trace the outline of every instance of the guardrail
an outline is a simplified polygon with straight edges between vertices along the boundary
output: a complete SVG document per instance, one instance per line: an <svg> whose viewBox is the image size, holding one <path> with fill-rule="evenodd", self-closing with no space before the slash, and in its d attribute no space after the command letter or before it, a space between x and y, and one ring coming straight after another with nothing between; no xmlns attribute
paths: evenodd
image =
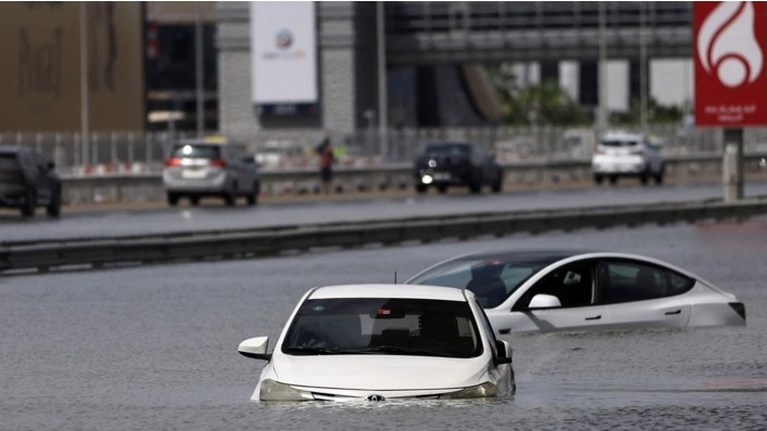
<svg viewBox="0 0 767 431"><path fill-rule="evenodd" d="M494 212L436 217L417 217L389 220L284 226L276 228L261 228L226 231L186 232L170 234L123 237L0 243L0 273L46 272L53 270L79 270L136 265L203 260L237 259L276 255L292 251L302 252L331 247L356 247L373 244L388 245L412 242L424 243L454 238L461 240L488 235L501 236L524 232L535 233L556 230L573 230L583 228L605 228L621 225L633 226L651 223L691 222L709 219L744 218L767 213L767 196L731 203L712 200L702 201L519 212Z"/></svg>
<svg viewBox="0 0 767 431"><path fill-rule="evenodd" d="M165 197L160 174L126 174L120 175L109 174L85 176L67 176L63 178L65 204L117 202L163 201ZM505 188L523 186L587 181L591 179L590 160L570 160L566 161L532 161L508 163L504 165L505 173ZM412 163L398 163L375 167L340 167L336 169L336 188L338 192L365 192L375 190L405 189L413 186ZM312 168L272 171L262 170L262 193L266 195L305 194L319 193L319 170ZM721 175L722 158L720 154L670 158L666 160L666 177L670 180L687 180L704 177L710 178ZM767 173L764 165L767 154L751 154L745 157L745 169L748 174Z"/></svg>

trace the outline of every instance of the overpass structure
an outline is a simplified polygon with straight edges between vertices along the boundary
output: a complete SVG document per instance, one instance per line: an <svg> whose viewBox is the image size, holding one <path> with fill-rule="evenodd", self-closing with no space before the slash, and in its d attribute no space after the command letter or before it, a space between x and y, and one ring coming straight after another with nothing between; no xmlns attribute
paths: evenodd
<svg viewBox="0 0 767 431"><path fill-rule="evenodd" d="M254 114L250 101L250 21L247 3L218 2L219 109L222 132L242 138L277 135L312 140L327 132L342 134L377 128L382 124L392 127L470 127L489 124L472 93L466 65L482 63L515 63L534 64L536 78L532 82L553 79L561 81L564 62L573 72L571 96L583 106L594 107L599 100L599 60L622 61L619 72L625 106L633 96L648 92L648 59L679 58L689 60L692 51L692 2L569 2L315 2L316 26L318 102L313 112L286 117L270 117ZM385 73L386 91L382 93L376 86Z"/></svg>
<svg viewBox="0 0 767 431"><path fill-rule="evenodd" d="M638 59L643 43L648 57L689 57L691 53L692 29L692 3L688 2L398 2L386 3L387 57L389 64L418 64L517 61L598 60L600 39L604 38L608 57L627 59Z"/></svg>

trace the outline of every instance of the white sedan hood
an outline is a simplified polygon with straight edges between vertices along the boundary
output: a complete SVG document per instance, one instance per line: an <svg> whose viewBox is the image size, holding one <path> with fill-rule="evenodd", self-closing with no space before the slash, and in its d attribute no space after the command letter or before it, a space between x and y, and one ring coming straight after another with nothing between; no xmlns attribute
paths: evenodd
<svg viewBox="0 0 767 431"><path fill-rule="evenodd" d="M355 390L374 390L378 391L452 389L470 386L482 383L481 379L487 372L487 359L484 355L474 358L453 358L391 355L337 355L299 356L283 355L275 364L274 370L279 381L290 385Z"/></svg>

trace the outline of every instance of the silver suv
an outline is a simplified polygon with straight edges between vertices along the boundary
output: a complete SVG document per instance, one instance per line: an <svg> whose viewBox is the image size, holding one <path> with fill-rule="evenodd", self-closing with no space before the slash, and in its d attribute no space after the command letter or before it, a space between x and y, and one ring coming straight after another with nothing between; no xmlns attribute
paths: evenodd
<svg viewBox="0 0 767 431"><path fill-rule="evenodd" d="M638 177L642 184L647 184L650 178L654 179L655 183L662 184L665 166L663 157L660 152L660 146L650 142L643 134L633 134L617 132L604 134L596 145L592 159L592 170L595 183L600 184L606 177L614 185L620 177Z"/></svg>
<svg viewBox="0 0 767 431"><path fill-rule="evenodd" d="M20 147L0 147L0 207L18 208L23 217L33 217L37 206L45 206L47 214L52 217L60 216L61 200L61 181L55 170L54 164L30 148Z"/></svg>
<svg viewBox="0 0 767 431"><path fill-rule="evenodd" d="M260 191L260 179L254 156L247 153L244 145L219 137L209 137L204 139L180 141L172 147L163 172L163 183L169 205L176 206L181 197L189 197L191 205L197 205L202 197L213 196L223 198L227 206L234 206L238 196L246 197L248 205L256 205Z"/></svg>

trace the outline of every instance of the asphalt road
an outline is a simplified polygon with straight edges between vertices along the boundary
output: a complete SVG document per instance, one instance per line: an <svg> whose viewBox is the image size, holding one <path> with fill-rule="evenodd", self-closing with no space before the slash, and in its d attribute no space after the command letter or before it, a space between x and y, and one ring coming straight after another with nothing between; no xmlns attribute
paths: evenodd
<svg viewBox="0 0 767 431"><path fill-rule="evenodd" d="M14 212L0 212L0 242L24 240L107 237L140 234L211 230L348 221L378 220L407 216L426 216L448 214L465 214L477 212L517 211L681 201L722 198L723 193L722 184L712 184L647 186L631 185L594 187L502 193L498 195L482 194L415 195L404 197L380 197L376 199L342 200L325 199L317 201L266 203L253 207L240 206L233 208L222 206L215 200L198 207L124 209L112 211L95 210L70 213L64 212L60 219L51 219L41 216L31 219L22 219ZM767 195L767 181L753 182L746 184L745 196Z"/></svg>

